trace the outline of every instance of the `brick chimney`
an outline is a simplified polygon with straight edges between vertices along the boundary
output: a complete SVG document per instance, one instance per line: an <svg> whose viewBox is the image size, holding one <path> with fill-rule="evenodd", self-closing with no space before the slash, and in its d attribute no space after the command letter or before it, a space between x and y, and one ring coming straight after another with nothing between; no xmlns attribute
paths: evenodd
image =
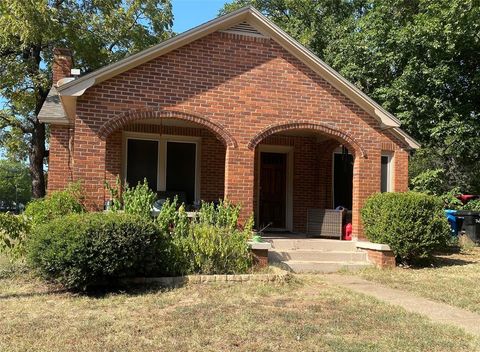
<svg viewBox="0 0 480 352"><path fill-rule="evenodd" d="M53 85L56 86L58 81L63 78L71 76L71 70L73 67L73 61L72 54L71 50L63 48L54 48L54 57L52 66L53 78Z"/></svg>

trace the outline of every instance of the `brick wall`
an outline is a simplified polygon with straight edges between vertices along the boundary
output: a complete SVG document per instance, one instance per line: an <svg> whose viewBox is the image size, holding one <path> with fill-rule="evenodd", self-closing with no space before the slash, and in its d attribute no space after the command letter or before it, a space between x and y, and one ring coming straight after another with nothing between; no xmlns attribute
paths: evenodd
<svg viewBox="0 0 480 352"><path fill-rule="evenodd" d="M280 124L289 124L292 129L301 121L323 126L318 132L328 133L330 127L335 129L331 137L349 146L355 155L354 180L354 201L353 225L355 234L362 235L358 210L370 194L380 190L380 157L383 143L390 143L395 153L395 189L405 189L407 163L406 152L402 151L405 146L391 135L381 131L377 121L298 60L270 39L246 38L225 33L214 33L90 88L77 101L77 116L75 124L74 178L84 180L87 185L91 209L97 209L104 204L105 193L103 187L105 176L109 177L105 155L108 142L102 138L100 130L108 130L110 121L118 128L129 119L129 112L148 111L177 111L189 116L199 117L229 146L226 151L225 174L225 195L232 200L243 204L243 218L253 211L254 195L254 151L249 146L259 133L273 126L274 132L281 132ZM314 158L315 151L306 147L305 152L308 158Z"/></svg>
<svg viewBox="0 0 480 352"><path fill-rule="evenodd" d="M54 125L50 127L50 138L49 142L50 146L50 151L48 167L47 186L47 191L50 192L63 189L72 181L73 174L73 170L70 159L71 155L69 143L70 143L70 137L73 133L68 126Z"/></svg>

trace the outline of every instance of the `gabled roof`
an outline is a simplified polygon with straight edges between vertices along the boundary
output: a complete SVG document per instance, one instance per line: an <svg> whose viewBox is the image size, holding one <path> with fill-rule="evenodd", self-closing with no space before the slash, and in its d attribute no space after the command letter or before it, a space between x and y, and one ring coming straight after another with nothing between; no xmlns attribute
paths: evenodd
<svg viewBox="0 0 480 352"><path fill-rule="evenodd" d="M73 81L67 83L57 88L60 96L64 97L68 96L72 97L82 95L86 89L115 76L190 43L216 31L223 31L233 28L241 28L245 23L249 24L259 33L273 39L294 56L300 60L324 79L358 105L377 120L382 128L397 129L400 125L400 121L348 81L332 68L282 30L253 7L248 6L210 21L152 47L117 62L104 67ZM396 135L403 139L412 148L419 148L419 143L402 131L397 131Z"/></svg>

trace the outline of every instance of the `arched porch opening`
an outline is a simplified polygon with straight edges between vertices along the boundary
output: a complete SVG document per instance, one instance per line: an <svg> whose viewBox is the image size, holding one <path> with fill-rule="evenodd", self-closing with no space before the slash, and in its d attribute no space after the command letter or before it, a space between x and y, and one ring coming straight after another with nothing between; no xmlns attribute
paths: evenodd
<svg viewBox="0 0 480 352"><path fill-rule="evenodd" d="M352 216L358 217L358 210L354 208L354 166L356 158L366 158L366 153L359 143L348 134L328 126L298 123L291 124L276 125L259 133L248 146L255 149L254 178L254 209L256 225L276 233L299 233L314 237L322 237L341 238L343 227L348 223L352 223ZM346 209L342 212L338 211L340 207Z"/></svg>
<svg viewBox="0 0 480 352"><path fill-rule="evenodd" d="M142 111L121 115L101 127L99 133L106 144L105 169L105 180L114 185L118 176L125 184L134 185L146 178L151 189L156 192L158 200L178 196L180 201L185 203L188 209L195 210L202 201L216 201L224 197L225 189L225 160L227 147L235 148L237 142L222 127L196 115L173 111ZM105 198L109 198L107 190Z"/></svg>

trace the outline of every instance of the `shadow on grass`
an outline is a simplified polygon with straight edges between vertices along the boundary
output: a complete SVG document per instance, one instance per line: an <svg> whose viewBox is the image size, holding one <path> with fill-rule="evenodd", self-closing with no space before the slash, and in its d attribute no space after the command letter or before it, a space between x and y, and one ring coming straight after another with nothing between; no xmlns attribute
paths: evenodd
<svg viewBox="0 0 480 352"><path fill-rule="evenodd" d="M42 292L30 292L18 293L0 294L0 300L14 299L19 298L30 298L34 297L51 296L68 293L72 291L70 291L62 288L63 289L54 289Z"/></svg>
<svg viewBox="0 0 480 352"><path fill-rule="evenodd" d="M417 261L408 266L409 268L414 269L437 268L457 266L463 266L478 263L478 260L473 260L471 255L464 253L462 247L453 246L445 249L440 252L434 253L432 257Z"/></svg>
<svg viewBox="0 0 480 352"><path fill-rule="evenodd" d="M73 296L94 298L95 299L102 299L112 295L120 295L137 296L154 293L167 292L179 288L185 285L173 285L167 286L154 283L132 284L124 284L114 283L106 285L91 287L84 291L80 290L76 290L59 287L59 285L52 283L47 283L51 288L45 291L37 291L16 293L0 294L0 300L4 300L20 298L27 298L47 296L52 296L66 294L70 294Z"/></svg>

